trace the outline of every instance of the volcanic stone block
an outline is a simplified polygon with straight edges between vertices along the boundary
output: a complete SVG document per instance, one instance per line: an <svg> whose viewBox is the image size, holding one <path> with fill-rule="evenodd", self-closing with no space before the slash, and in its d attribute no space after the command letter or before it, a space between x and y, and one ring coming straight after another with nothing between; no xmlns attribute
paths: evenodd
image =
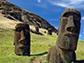
<svg viewBox="0 0 84 63"><path fill-rule="evenodd" d="M15 50L15 54L20 55L30 55L30 29L28 24L22 23L20 23L16 25L15 28L15 35L14 40Z"/></svg>
<svg viewBox="0 0 84 63"><path fill-rule="evenodd" d="M72 8L66 8L64 12L63 12L61 17L60 20L58 31L58 37L56 43L56 45L50 48L47 56L47 61L50 63L71 63L72 61L75 62L76 60L76 56L75 51L77 47L77 45L80 29L80 25L81 15L80 11L77 10Z"/></svg>

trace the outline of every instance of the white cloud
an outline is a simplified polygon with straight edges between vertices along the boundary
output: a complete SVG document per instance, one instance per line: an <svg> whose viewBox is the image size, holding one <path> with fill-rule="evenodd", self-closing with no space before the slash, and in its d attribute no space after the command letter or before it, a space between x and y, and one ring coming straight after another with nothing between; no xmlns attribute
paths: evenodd
<svg viewBox="0 0 84 63"><path fill-rule="evenodd" d="M82 20L84 20L84 17L82 17Z"/></svg>
<svg viewBox="0 0 84 63"><path fill-rule="evenodd" d="M84 32L83 33L84 35Z"/></svg>
<svg viewBox="0 0 84 63"><path fill-rule="evenodd" d="M47 8L47 6L44 2L43 4L36 4L36 6L43 7L43 8Z"/></svg>
<svg viewBox="0 0 84 63"><path fill-rule="evenodd" d="M63 7L68 7L75 8L79 8L84 7L84 0L49 0L49 2L53 5L57 5Z"/></svg>
<svg viewBox="0 0 84 63"><path fill-rule="evenodd" d="M42 1L40 0L36 0L40 3Z"/></svg>
<svg viewBox="0 0 84 63"><path fill-rule="evenodd" d="M83 35L80 34L79 36L81 37Z"/></svg>

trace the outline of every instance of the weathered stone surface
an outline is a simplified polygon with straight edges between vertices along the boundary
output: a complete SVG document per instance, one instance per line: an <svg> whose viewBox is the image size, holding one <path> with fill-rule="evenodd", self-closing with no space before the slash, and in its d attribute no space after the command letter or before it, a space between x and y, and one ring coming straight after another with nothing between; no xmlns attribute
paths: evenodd
<svg viewBox="0 0 84 63"><path fill-rule="evenodd" d="M49 63L71 63L73 60L75 63L76 58L75 53L76 47L77 49L77 45L80 29L80 23L81 15L80 11L77 10L72 8L66 8L64 12L62 14L59 25L58 32L58 37L56 42L56 46L50 48L47 56L47 61L48 59Z"/></svg>
<svg viewBox="0 0 84 63"><path fill-rule="evenodd" d="M79 10L77 10L72 8L67 8L67 9L66 8L64 12L65 14L62 14L63 17L61 17L59 26L58 31L58 38L56 43L58 46L58 47L69 50L74 50L72 51L76 50L76 47L79 35L80 29L80 22L81 16L80 12L76 13L78 12L74 12ZM65 11L68 10L70 10L70 12L67 12L65 13ZM73 12L74 9L76 11ZM71 11L72 10L72 13ZM61 40L60 41L60 39L61 39ZM72 42L72 40L73 40L73 41Z"/></svg>
<svg viewBox="0 0 84 63"><path fill-rule="evenodd" d="M71 61L75 61L76 57L75 59L75 52L73 51L69 51L58 48L60 47L54 46L50 48L47 55L47 61L50 63L70 63ZM66 61L66 59L67 59L67 60Z"/></svg>
<svg viewBox="0 0 84 63"><path fill-rule="evenodd" d="M15 35L14 40L15 50L15 54L20 55L30 55L30 29L28 24L22 23L20 23L16 25L15 28Z"/></svg>

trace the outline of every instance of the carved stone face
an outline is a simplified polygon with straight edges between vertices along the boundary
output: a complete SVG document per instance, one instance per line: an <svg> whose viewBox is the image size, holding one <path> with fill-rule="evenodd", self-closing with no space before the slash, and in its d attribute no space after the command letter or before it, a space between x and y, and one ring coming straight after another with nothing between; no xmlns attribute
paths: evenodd
<svg viewBox="0 0 84 63"><path fill-rule="evenodd" d="M76 50L77 44L78 39L80 30L80 21L81 17L80 14L78 14L72 11L73 12L69 11L71 12L67 12L63 14L60 20L59 28L58 33L57 43L56 41L57 46L63 49L75 51L73 50Z"/></svg>
<svg viewBox="0 0 84 63"><path fill-rule="evenodd" d="M22 23L20 23L16 25L15 30L14 45L15 43L15 53L19 55L29 55L30 53L30 35L29 31L30 33L29 25Z"/></svg>

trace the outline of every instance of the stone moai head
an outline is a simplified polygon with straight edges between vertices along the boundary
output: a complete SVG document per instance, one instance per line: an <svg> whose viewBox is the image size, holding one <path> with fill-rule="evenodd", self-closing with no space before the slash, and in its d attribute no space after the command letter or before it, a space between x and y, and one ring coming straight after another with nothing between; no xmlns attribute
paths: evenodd
<svg viewBox="0 0 84 63"><path fill-rule="evenodd" d="M30 29L28 24L22 23L20 23L16 25L15 28L15 35L14 39L15 49L15 54L20 55L30 55Z"/></svg>
<svg viewBox="0 0 84 63"><path fill-rule="evenodd" d="M39 32L39 26L37 25L35 25L37 35Z"/></svg>
<svg viewBox="0 0 84 63"><path fill-rule="evenodd" d="M81 15L80 11L77 10L72 8L66 8L62 14L62 16L61 16L58 30L58 36L56 44L59 48L67 50L71 50L72 51L76 50L77 44L78 39L80 30L80 25Z"/></svg>
<svg viewBox="0 0 84 63"><path fill-rule="evenodd" d="M51 35L52 35L52 29L50 27L48 30L48 34Z"/></svg>

